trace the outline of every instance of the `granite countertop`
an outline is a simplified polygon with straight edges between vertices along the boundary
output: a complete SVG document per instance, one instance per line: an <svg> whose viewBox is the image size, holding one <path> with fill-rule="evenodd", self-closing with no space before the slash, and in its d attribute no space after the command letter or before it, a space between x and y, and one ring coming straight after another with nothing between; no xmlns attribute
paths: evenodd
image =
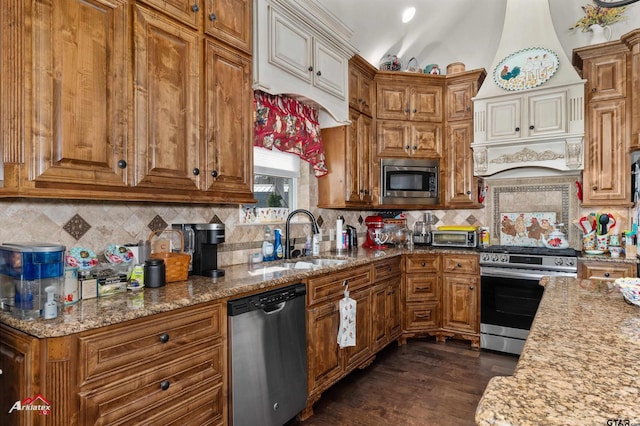
<svg viewBox="0 0 640 426"><path fill-rule="evenodd" d="M545 286L545 292L513 376L494 377L488 384L476 410L476 422L480 425L579 425L640 424L640 377L638 370L640 363L640 307L627 304L619 292L603 281L553 277L546 277L540 283ZM621 423L608 422L615 419Z"/></svg>
<svg viewBox="0 0 640 426"><path fill-rule="evenodd" d="M225 276L218 278L191 276L185 282L172 282L161 288L150 288L98 298L82 300L76 304L64 307L64 314L53 320L40 319L32 321L26 321L15 318L9 313L0 311L0 323L4 324L38 338L58 337L89 330L159 313L207 302L228 298L238 297L292 283L314 276L349 267L368 264L373 261L400 255L404 253L446 253L451 251L460 252L460 250L425 247L412 250L391 248L384 250L369 250L361 248L345 255L337 256L333 253L323 253L322 257L347 259L347 264L325 267L313 270L305 269L293 269L268 273L254 273L260 269L277 266L279 262L257 263L251 271L250 265L244 264L225 267ZM471 249L462 252L478 252Z"/></svg>

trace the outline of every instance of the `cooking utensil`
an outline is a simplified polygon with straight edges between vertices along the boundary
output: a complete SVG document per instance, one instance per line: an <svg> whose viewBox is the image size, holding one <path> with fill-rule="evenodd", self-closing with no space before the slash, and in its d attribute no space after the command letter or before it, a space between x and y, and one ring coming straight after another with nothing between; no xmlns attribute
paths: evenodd
<svg viewBox="0 0 640 426"><path fill-rule="evenodd" d="M603 235L607 234L607 227L610 221L611 223L612 221L611 227L615 226L616 222L616 221L612 214L611 213L607 213L605 214L601 214L598 219L599 227L600 228L598 234Z"/></svg>
<svg viewBox="0 0 640 426"><path fill-rule="evenodd" d="M580 226L585 234L589 233L593 230L593 226L591 221L588 216L584 216L580 218L579 223Z"/></svg>

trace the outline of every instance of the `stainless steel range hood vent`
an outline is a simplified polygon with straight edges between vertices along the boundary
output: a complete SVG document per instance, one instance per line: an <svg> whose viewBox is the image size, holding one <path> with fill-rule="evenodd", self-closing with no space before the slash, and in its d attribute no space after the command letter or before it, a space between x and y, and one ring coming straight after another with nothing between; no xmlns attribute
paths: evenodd
<svg viewBox="0 0 640 426"><path fill-rule="evenodd" d="M474 154L474 171L477 176L487 176L506 170L524 167L547 168L562 171L579 170L583 168L584 146L584 81L577 74L558 39L554 29L547 0L507 0L504 25L501 39L487 78L474 99L474 140L472 147Z"/></svg>

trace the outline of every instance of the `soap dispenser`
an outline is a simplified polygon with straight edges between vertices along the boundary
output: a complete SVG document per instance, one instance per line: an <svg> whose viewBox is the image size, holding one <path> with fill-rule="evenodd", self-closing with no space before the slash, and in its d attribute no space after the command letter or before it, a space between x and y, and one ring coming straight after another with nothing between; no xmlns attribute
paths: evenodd
<svg viewBox="0 0 640 426"><path fill-rule="evenodd" d="M58 313L58 308L57 304L55 300L55 296L56 286L48 286L44 288L47 295L47 300L44 307L44 319L53 319L57 317Z"/></svg>

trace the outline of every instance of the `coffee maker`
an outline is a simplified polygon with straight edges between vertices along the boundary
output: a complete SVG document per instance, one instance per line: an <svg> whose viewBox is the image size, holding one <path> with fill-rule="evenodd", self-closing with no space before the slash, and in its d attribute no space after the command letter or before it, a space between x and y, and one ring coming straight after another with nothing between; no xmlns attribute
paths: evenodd
<svg viewBox="0 0 640 426"><path fill-rule="evenodd" d="M225 242L225 228L224 224L214 223L202 223L200 224L173 224L172 227L183 232L185 243L184 251L191 254L192 259L189 269L189 275L197 275L211 277L220 277L224 276L224 269L218 269L217 262L217 254L218 244Z"/></svg>

